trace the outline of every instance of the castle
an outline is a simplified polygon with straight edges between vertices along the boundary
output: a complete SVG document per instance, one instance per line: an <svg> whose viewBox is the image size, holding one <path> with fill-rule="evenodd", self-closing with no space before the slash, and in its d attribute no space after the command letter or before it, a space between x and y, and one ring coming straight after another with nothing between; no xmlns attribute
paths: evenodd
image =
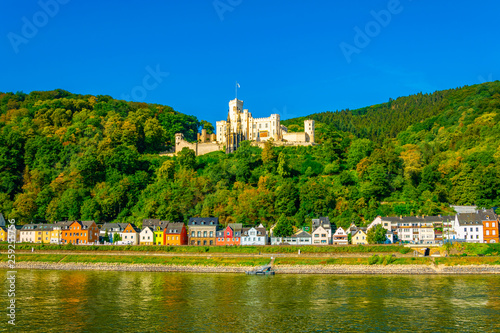
<svg viewBox="0 0 500 333"><path fill-rule="evenodd" d="M196 155L202 155L214 151L225 149L225 153L231 153L237 150L242 141L247 140L252 141L252 145L257 145L262 147L264 142L272 138L276 145L313 145L315 140L315 124L314 120L304 120L304 132L297 133L293 132L289 133L287 127L280 124L280 114L272 114L267 118L253 118L252 114L247 109L243 109L243 100L234 99L229 102L229 108L227 120L216 121L216 134L207 135L205 128L200 135L198 133L198 142L194 143L190 143L186 141L181 133L176 133L175 153L178 153L182 148L186 147L195 151Z"/></svg>

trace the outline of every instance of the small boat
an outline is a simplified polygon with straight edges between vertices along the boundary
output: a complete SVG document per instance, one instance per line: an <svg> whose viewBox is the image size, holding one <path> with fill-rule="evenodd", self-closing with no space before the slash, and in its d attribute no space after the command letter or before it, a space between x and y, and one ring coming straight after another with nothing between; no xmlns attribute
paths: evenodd
<svg viewBox="0 0 500 333"><path fill-rule="evenodd" d="M264 266L262 267L257 269L253 271L246 271L245 273L248 275L275 275L275 272L271 270L271 266Z"/></svg>

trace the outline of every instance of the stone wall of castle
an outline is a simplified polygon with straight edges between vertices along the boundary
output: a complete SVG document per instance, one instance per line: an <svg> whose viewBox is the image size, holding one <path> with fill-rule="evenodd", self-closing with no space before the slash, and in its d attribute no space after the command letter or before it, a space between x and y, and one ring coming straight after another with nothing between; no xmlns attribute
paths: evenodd
<svg viewBox="0 0 500 333"><path fill-rule="evenodd" d="M213 142L199 142L191 143L185 140L182 133L177 133L175 137L175 154L177 154L185 147L194 151L197 156L203 155L212 152L216 151L223 150L223 145Z"/></svg>

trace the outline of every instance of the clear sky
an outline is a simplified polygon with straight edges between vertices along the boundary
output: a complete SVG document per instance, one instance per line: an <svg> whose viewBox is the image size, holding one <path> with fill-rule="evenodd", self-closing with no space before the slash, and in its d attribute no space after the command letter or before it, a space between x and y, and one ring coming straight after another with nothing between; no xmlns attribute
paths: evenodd
<svg viewBox="0 0 500 333"><path fill-rule="evenodd" d="M0 14L0 92L64 89L74 93L110 95L115 98L170 105L176 110L213 122L226 118L228 101L234 98L236 80L242 85L237 95L255 117L266 117L271 113L279 113L284 119L318 112L361 107L420 92L429 92L500 79L500 38L498 22L500 1L430 0L349 0L325 1L267 0L102 1L88 0L4 0Z"/></svg>

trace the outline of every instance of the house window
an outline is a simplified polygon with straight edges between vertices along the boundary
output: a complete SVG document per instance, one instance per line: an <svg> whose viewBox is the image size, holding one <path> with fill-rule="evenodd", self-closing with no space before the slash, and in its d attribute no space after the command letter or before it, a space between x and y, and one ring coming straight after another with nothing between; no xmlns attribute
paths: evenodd
<svg viewBox="0 0 500 333"><path fill-rule="evenodd" d="M207 231L204 231L203 233L203 237L207 237Z"/></svg>
<svg viewBox="0 0 500 333"><path fill-rule="evenodd" d="M477 233L479 228L477 227L476 227L476 231Z"/></svg>
<svg viewBox="0 0 500 333"><path fill-rule="evenodd" d="M486 227L489 227L489 222L486 222Z"/></svg>
<svg viewBox="0 0 500 333"><path fill-rule="evenodd" d="M201 231L198 231L197 233L197 237L201 237Z"/></svg>
<svg viewBox="0 0 500 333"><path fill-rule="evenodd" d="M486 235L488 236L490 234L489 230L486 230Z"/></svg>
<svg viewBox="0 0 500 333"><path fill-rule="evenodd" d="M210 237L213 237L213 231L210 231Z"/></svg>

